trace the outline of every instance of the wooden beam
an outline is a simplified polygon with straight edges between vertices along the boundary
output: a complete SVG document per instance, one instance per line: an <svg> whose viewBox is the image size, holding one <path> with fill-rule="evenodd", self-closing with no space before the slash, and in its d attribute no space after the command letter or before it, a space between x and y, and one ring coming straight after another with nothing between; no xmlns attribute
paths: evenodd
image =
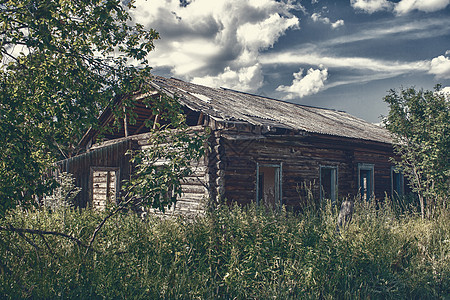
<svg viewBox="0 0 450 300"><path fill-rule="evenodd" d="M125 107L123 107L124 115L124 127L125 137L128 137L128 120Z"/></svg>
<svg viewBox="0 0 450 300"><path fill-rule="evenodd" d="M145 126L146 122L155 117L153 116L155 115L151 115L151 116L142 122L142 123L134 133L133 133L134 135L139 133Z"/></svg>
<svg viewBox="0 0 450 300"><path fill-rule="evenodd" d="M159 123L160 119L160 114L156 114L155 117L154 123L153 125L153 129L157 129L157 124Z"/></svg>
<svg viewBox="0 0 450 300"><path fill-rule="evenodd" d="M202 125L203 123L204 116L203 112L200 112L199 119L198 117L197 125Z"/></svg>

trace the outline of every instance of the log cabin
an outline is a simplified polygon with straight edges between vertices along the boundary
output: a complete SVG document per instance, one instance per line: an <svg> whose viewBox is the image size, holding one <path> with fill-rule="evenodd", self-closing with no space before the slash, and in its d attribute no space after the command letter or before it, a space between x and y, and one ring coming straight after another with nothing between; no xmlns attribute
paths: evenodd
<svg viewBox="0 0 450 300"><path fill-rule="evenodd" d="M243 205L253 202L273 207L284 205L293 209L301 209L304 200L299 189L303 185L308 185L315 198L335 200L358 195L363 199L383 199L386 195L403 194L404 190L403 176L395 171L389 157L393 156L392 140L387 130L341 111L296 104L224 88L212 88L183 81L178 79L153 76L149 82L152 92L146 96L157 97L163 94L175 98L181 106L186 117L186 122L191 130L210 129L206 154L195 166L194 174L188 178L183 178L183 194L172 209L171 213L192 215L203 212L208 204L225 200L229 203L236 202ZM79 143L85 153L59 162L60 170L74 174L77 185L83 189L75 201L78 206L100 208L105 206L108 201L114 201L120 190L122 181L128 178L133 169L126 154L127 150L145 148L150 133L145 125L148 120L158 121L158 115L155 110L136 101L134 122L127 122L127 115L123 119L123 126L113 132L103 135L101 141L98 130L90 128ZM109 126L114 118L109 107L99 116L99 126Z"/></svg>

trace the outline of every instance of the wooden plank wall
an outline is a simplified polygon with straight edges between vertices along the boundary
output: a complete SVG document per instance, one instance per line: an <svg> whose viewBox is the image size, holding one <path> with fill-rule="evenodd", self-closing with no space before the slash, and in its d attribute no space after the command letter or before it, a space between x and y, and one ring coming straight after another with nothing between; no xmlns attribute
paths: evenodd
<svg viewBox="0 0 450 300"><path fill-rule="evenodd" d="M75 179L75 185L81 188L81 191L75 199L75 205L79 207L84 208L91 205L92 196L91 193L92 187L91 168L102 167L116 168L120 170L120 182L128 178L130 173L130 166L128 156L125 155L126 151L132 148L132 140L126 140L117 143L98 148L77 156L58 162L57 165L62 172L67 172L73 174Z"/></svg>
<svg viewBox="0 0 450 300"><path fill-rule="evenodd" d="M177 200L176 204L166 211L166 215L183 215L190 216L204 213L207 205L207 199L209 199L209 195L208 174L207 159L204 157L198 161L191 162L193 173L189 176L181 179L181 184L183 193ZM137 144L140 149L145 149L149 144L149 134L142 134L131 137ZM190 127L193 132L203 131L205 129L201 126ZM153 213L161 213L157 211L152 210Z"/></svg>
<svg viewBox="0 0 450 300"><path fill-rule="evenodd" d="M90 175L91 175L92 189L92 208L103 211L111 204L116 202L117 192L117 188L119 184L118 178L117 178L120 173L119 169L92 169Z"/></svg>
<svg viewBox="0 0 450 300"><path fill-rule="evenodd" d="M390 193L391 185L389 157L393 156L391 147L386 144L315 134L295 133L283 134L264 132L256 126L251 127L247 125L242 128L238 126L233 128L220 127L216 124L210 136L205 157L197 162L192 162L195 171L191 176L182 179L183 194L168 214L196 215L205 211L209 204L216 205L218 199L226 199L230 202L236 201L242 204L248 204L256 199L256 164L282 164L282 196L283 204L299 209L301 198L297 188L304 183L311 186L314 197L319 198L320 165L338 167L338 194L340 198L353 196L357 193L358 183L358 163L374 164L375 196L381 200L386 192ZM86 153L59 163L61 170L75 174L76 184L83 189L76 200L79 207L90 206L92 182L90 174L93 167L115 168L119 170L120 181L129 178L132 167L125 153L128 149L141 149L148 146L149 134L142 134L123 139L108 142ZM200 125L196 130L204 130Z"/></svg>
<svg viewBox="0 0 450 300"><path fill-rule="evenodd" d="M256 199L256 169L257 163L264 164L282 164L282 177L283 203L298 209L301 200L297 189L303 182L313 187L312 191L315 198L319 198L320 166L335 166L338 170L338 194L339 198L356 196L358 188L357 176L358 163L374 164L375 180L375 196L380 199L384 197L386 191L390 194L390 166L389 157L392 156L392 151L388 145L352 140L343 138L314 135L297 135L283 136L271 135L258 139L254 136L237 133L234 138L232 134L227 135L232 138L221 138L217 147L221 152L219 164L223 165L223 177L220 181L224 190L223 197L230 201L236 201L245 205Z"/></svg>
<svg viewBox="0 0 450 300"><path fill-rule="evenodd" d="M102 186L106 184L107 174L106 170L117 170L120 178L119 182L129 178L132 168L129 157L124 154L131 149L143 149L148 146L149 136L148 132L126 138L109 141L102 144L94 145L89 152L83 154L57 163L62 172L72 173L75 178L75 184L82 189L75 201L76 206L83 208L89 206L93 206L92 199L96 200L95 206L100 208L104 207L103 194L103 190L99 188L93 196L94 177L93 174L97 175L94 183ZM205 211L206 203L209 197L208 178L208 169L205 157L200 160L192 163L194 172L188 177L182 179L182 186L183 194L169 213L174 214L194 215ZM201 126L192 130L204 130ZM120 191L120 183L116 188Z"/></svg>

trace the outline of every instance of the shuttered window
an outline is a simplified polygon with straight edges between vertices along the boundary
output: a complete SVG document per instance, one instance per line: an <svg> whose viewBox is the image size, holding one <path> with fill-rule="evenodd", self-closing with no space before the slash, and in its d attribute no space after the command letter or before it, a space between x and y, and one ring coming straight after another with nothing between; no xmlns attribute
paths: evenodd
<svg viewBox="0 0 450 300"><path fill-rule="evenodd" d="M116 168L91 168L91 199L92 207L97 210L105 210L108 205L116 202L117 195L119 188L119 170Z"/></svg>

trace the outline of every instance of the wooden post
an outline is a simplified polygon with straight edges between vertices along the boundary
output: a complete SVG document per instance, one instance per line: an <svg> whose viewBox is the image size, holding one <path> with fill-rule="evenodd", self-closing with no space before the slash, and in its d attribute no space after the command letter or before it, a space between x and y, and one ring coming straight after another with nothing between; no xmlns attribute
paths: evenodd
<svg viewBox="0 0 450 300"><path fill-rule="evenodd" d="M158 114L160 113L156 114L153 126L153 129L157 129L157 124L159 123L160 119L160 114Z"/></svg>
<svg viewBox="0 0 450 300"><path fill-rule="evenodd" d="M125 137L128 137L128 129L127 122L128 124L127 120L127 116L125 107L123 105L124 117L124 129Z"/></svg>

